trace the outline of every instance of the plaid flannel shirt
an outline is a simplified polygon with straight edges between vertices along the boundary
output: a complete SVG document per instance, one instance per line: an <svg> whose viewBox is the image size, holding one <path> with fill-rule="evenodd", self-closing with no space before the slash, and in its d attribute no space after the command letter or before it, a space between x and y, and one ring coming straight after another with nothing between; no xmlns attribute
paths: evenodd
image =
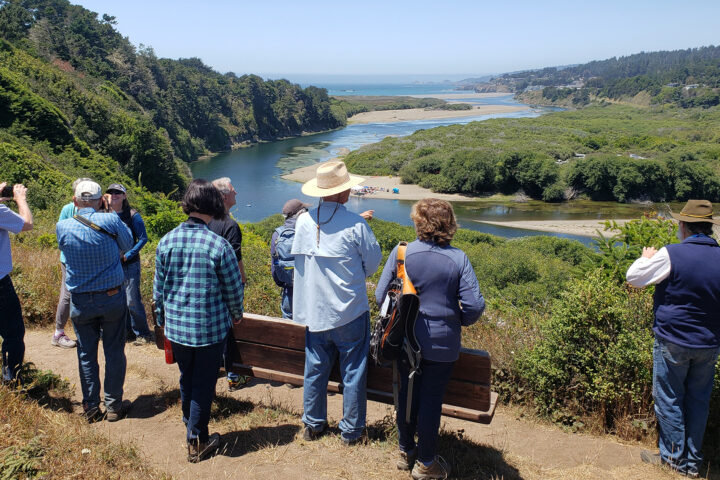
<svg viewBox="0 0 720 480"><path fill-rule="evenodd" d="M225 239L210 231L202 221L192 217L162 238L156 250L156 267L154 281L154 297L159 325L164 325L166 338L173 342L188 346L197 347L215 344L224 340L232 324L232 318L238 318L242 316L244 291L239 268L233 249Z"/></svg>

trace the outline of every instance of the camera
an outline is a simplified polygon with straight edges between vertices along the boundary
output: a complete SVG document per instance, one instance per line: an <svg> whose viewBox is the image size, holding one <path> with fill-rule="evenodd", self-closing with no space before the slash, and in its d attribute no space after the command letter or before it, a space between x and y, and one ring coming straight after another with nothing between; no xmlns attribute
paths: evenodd
<svg viewBox="0 0 720 480"><path fill-rule="evenodd" d="M11 198L15 197L13 192L14 186L12 185L6 185L0 192L0 198Z"/></svg>

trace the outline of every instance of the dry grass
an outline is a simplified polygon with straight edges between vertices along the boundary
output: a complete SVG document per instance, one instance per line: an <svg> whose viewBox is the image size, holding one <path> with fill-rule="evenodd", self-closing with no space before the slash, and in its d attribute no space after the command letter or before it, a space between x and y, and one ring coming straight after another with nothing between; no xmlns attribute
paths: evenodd
<svg viewBox="0 0 720 480"><path fill-rule="evenodd" d="M78 416L55 411L51 408L44 408L35 401L4 387L0 387L0 478L35 478L43 474L43 478L103 479L170 479L167 474L148 468L132 444L112 442L108 437L93 430Z"/></svg>
<svg viewBox="0 0 720 480"><path fill-rule="evenodd" d="M58 299L61 277L59 253L56 249L40 248L36 246L30 247L18 242L13 242L13 270L12 277L14 285L21 303L24 318L26 323L33 324L48 325L53 323Z"/></svg>

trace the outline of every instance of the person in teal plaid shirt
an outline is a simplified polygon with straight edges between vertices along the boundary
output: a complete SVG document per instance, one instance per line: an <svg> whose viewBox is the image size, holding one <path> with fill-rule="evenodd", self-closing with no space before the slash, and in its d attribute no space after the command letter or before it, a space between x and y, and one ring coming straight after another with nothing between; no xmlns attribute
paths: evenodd
<svg viewBox="0 0 720 480"><path fill-rule="evenodd" d="M225 343L233 322L242 319L244 290L241 274L234 251L227 240L209 230L207 224L214 218L221 218L226 214L221 193L208 180L196 179L191 182L183 199L182 207L189 219L161 238L156 251L156 268L154 282L154 296L158 324L164 326L166 338L171 342L173 354L180 370L180 386L183 420L187 427L188 461L199 462L218 448L220 438L218 433L209 436L208 427L210 410Z"/></svg>

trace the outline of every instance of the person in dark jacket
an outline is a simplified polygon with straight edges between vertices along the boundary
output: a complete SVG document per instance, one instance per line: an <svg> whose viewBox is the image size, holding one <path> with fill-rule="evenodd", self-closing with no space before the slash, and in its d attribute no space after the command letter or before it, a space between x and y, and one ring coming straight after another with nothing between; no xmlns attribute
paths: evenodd
<svg viewBox="0 0 720 480"><path fill-rule="evenodd" d="M645 247L641 256L630 267L627 273L627 281L636 288L655 284L654 307L653 393L659 430L659 453L641 452L642 462L658 465L664 464L689 477L698 477L702 461L702 443L708 415L716 362L720 350L720 249L717 242L711 237L713 224L720 224L720 220L713 219L712 203L705 200L689 200L680 214L671 214L679 222L678 237L682 243L669 245L659 249Z"/></svg>
<svg viewBox="0 0 720 480"><path fill-rule="evenodd" d="M291 199L285 203L282 210L282 214L285 220L283 225L274 231L271 238L270 248L271 258L271 272L273 279L278 286L282 288L281 299L281 309L282 317L288 319L292 319L292 310L293 288L292 283L284 282L280 274L280 269L283 268L279 263L286 259L279 258L277 250L277 244L279 236L282 232L284 237L284 242L288 242L291 250L297 217L306 211L310 204L304 203L297 199ZM288 276L292 277L292 273Z"/></svg>
<svg viewBox="0 0 720 480"><path fill-rule="evenodd" d="M140 287L141 266L140 261L140 252L147 242L148 238L143 220L140 214L129 206L126 194L126 189L122 184L113 183L105 190L109 196L109 207L117 213L120 218L130 230L133 236L133 247L122 255L121 260L125 277L124 285L129 313L126 326L128 339L135 338L134 345L140 345L152 343L153 339L148 326L147 318L141 296Z"/></svg>
<svg viewBox="0 0 720 480"><path fill-rule="evenodd" d="M420 304L415 330L422 357L420 368L421 374L414 382L410 424L406 422L406 409L408 390L408 364L398 362L402 380L397 418L400 454L397 465L400 470L411 470L414 479L444 479L450 474L450 465L435 454L442 407L442 400L454 363L459 357L461 345L461 327L475 323L482 315L485 305L473 268L464 252L449 245L457 228L452 206L445 201L429 198L418 202L412 207L411 217L415 225L417 239L406 247L405 269L419 296ZM391 281L396 277L397 246L388 259L376 289L376 301L380 306L386 295ZM415 433L419 439L415 443Z"/></svg>

